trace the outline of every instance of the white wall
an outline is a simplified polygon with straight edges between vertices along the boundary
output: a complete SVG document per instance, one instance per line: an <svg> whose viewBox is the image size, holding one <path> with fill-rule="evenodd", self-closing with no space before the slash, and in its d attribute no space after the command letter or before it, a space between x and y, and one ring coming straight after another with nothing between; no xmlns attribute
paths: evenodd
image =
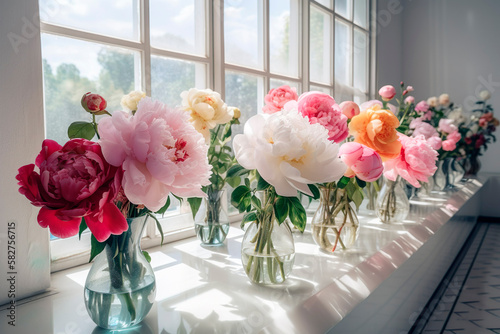
<svg viewBox="0 0 500 334"><path fill-rule="evenodd" d="M14 299L9 297L10 284L6 280L12 275L8 272L15 271L15 300L45 289L50 286L50 265L48 231L40 227L36 220L38 210L29 204L26 198L19 194L15 178L19 167L33 162L41 147L41 143L44 137L43 124L42 74L40 62L40 35L37 26L39 24L37 0L25 0L21 1L0 1L0 78L1 82L0 97L1 115L0 148L0 220L0 305ZM15 263L12 269L8 266L8 222L14 222L16 226L15 233Z"/></svg>
<svg viewBox="0 0 500 334"><path fill-rule="evenodd" d="M394 83L393 75L387 73L402 73L401 79L415 87L414 95L418 100L443 93L448 93L454 102L469 110L475 100L475 96L480 90L489 89L493 96L490 102L496 111L495 115L500 119L500 20L498 16L500 12L500 1L496 0L378 0L379 6L393 2L400 3L403 8L401 18L393 21L388 29L384 29L379 33L378 57L378 84ZM481 158L483 172L500 172L500 144L496 143L490 146L484 157ZM398 47L400 42L395 42L393 37L398 35L397 28L402 35L401 64L394 60L393 49Z"/></svg>

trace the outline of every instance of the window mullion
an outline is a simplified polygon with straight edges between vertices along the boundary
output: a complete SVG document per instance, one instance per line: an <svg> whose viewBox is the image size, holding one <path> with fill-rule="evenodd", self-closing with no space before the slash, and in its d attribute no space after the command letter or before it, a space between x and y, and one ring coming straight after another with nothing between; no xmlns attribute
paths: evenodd
<svg viewBox="0 0 500 334"><path fill-rule="evenodd" d="M260 26L263 28L263 33L262 31L263 37L264 69L265 73L264 84L263 90L266 95L270 88L270 74L271 70L270 57L270 16L269 9L270 3L269 5L270 0L262 0L261 4L263 7L260 12L262 14L262 18L263 22Z"/></svg>
<svg viewBox="0 0 500 334"><path fill-rule="evenodd" d="M142 72L143 70L142 83L147 95L151 97L151 55L150 32L150 4L149 0L142 0L141 3L141 40L143 47Z"/></svg>
<svg viewBox="0 0 500 334"><path fill-rule="evenodd" d="M302 34L301 38L302 44L302 91L308 91L310 84L310 63L309 65L310 57L310 1L302 1L302 21Z"/></svg>
<svg viewBox="0 0 500 334"><path fill-rule="evenodd" d="M219 38L212 38L213 54L212 53L213 75L212 84L215 91L219 92L224 100L226 99L225 92L225 66L224 43L224 0L213 0L211 9L212 11L212 24L210 25L213 30L213 36L217 36Z"/></svg>

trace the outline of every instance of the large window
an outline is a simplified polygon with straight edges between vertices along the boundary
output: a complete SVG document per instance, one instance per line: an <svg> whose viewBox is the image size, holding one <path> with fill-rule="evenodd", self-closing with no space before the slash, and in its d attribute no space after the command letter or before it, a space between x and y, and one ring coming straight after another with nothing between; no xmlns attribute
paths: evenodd
<svg viewBox="0 0 500 334"><path fill-rule="evenodd" d="M45 104L46 137L62 143L67 140L66 130L70 123L88 117L79 104L82 94L92 90L108 98L108 111L119 110L121 96L132 90L143 90L149 95L171 106L180 105L180 92L192 87L213 89L221 93L227 104L239 107L242 112L242 123L262 109L265 94L269 89L285 84L297 88L298 93L308 90L320 90L333 95L338 101L349 100L361 101L369 98L371 82L375 79L370 75L370 48L372 44L369 17L371 0L319 0L315 1L295 0L133 0L129 1L113 0L64 1L40 0ZM171 208L162 219L163 230L170 239L193 234L191 217L188 207L173 200ZM77 250L71 240L52 240L53 268L57 270L75 262L75 254L80 254L80 261L84 261L89 244L89 236L83 236ZM151 224L145 234L147 245L158 244L160 239L156 227ZM239 126L235 133L242 132L243 127Z"/></svg>

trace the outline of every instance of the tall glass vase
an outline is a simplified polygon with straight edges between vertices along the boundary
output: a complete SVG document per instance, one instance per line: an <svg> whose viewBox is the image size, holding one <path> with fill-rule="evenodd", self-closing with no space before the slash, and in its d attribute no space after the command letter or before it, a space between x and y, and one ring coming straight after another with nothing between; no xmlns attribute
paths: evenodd
<svg viewBox="0 0 500 334"><path fill-rule="evenodd" d="M113 330L125 329L140 323L150 310L154 302L156 293L155 276L152 268L142 252L140 246L140 241L148 216L144 215L138 218L128 219L129 229L120 235L111 235L107 241L104 250L96 257L85 282L84 297L87 310L92 320L100 327Z"/></svg>
<svg viewBox="0 0 500 334"><path fill-rule="evenodd" d="M319 206L312 219L311 225L313 239L320 248L328 252L333 252L339 248L346 250L354 244L357 239L359 230L359 222L354 203L349 200L345 189L340 189L335 186L335 183L331 183L326 186L320 188L321 195Z"/></svg>
<svg viewBox="0 0 500 334"><path fill-rule="evenodd" d="M261 201L263 205L263 212L262 216L250 224L245 233L242 242L241 258L243 267L246 274L253 283L267 285L282 284L291 273L295 257L295 250L292 232L287 222L279 223L274 215L273 204L273 200L269 198L265 191L261 196Z"/></svg>
<svg viewBox="0 0 500 334"><path fill-rule="evenodd" d="M227 211L227 206L225 203L227 200L225 190L209 190L207 193L207 197L202 199L202 203L195 217L195 230L199 240L200 240L203 245L208 245L215 246L223 244L227 236L229 229L229 221Z"/></svg>
<svg viewBox="0 0 500 334"><path fill-rule="evenodd" d="M384 177L383 185L378 196L376 208L376 213L379 219L384 223L391 223L402 222L407 216L409 212L409 201L406 193L403 188L403 183L402 178L398 176L395 182Z"/></svg>

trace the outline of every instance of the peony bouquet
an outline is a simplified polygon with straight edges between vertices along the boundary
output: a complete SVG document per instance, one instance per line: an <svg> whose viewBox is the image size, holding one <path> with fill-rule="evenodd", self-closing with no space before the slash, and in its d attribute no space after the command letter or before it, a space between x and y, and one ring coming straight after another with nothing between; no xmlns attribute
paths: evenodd
<svg viewBox="0 0 500 334"><path fill-rule="evenodd" d="M228 177L227 172L235 163L230 144L233 125L239 124L240 112L238 108L227 106L221 98L220 94L209 89L201 90L192 88L181 93L182 101L182 108L191 115L189 120L204 137L209 146L207 154L212 170L212 174L210 178L210 184L203 187L203 191L206 195L206 202L202 206L202 198L196 197L187 198L195 221L196 232L203 244L213 245L222 243L226 237L229 227L229 221L223 206L226 182L233 187L239 186L241 180L240 176Z"/></svg>
<svg viewBox="0 0 500 334"><path fill-rule="evenodd" d="M111 115L106 109L106 100L97 94L86 93L82 99L82 106L91 116L91 122L73 122L67 130L70 140L63 145L49 139L43 140L42 149L33 164L22 166L17 177L20 192L34 205L41 208L38 215L38 223L57 237L65 238L80 234L88 228L91 234L91 248L90 261L102 252L107 263L104 269L95 275L100 279L93 282L94 265L87 279L85 296L92 319L100 326L113 329L129 326L140 321L151 306L154 297L147 295L153 288L144 290L143 281L139 279L145 272L152 271L146 261L138 260L139 254L130 249L138 242L131 241L131 234L141 235L144 225L135 233L135 218L148 216L155 220L160 231L162 227L153 213L163 213L169 207L169 194L185 197L205 196L201 188L208 185L211 172L204 138L192 125L184 111L170 108L141 94L133 92L122 100L125 111L116 111ZM98 123L95 117L99 115L104 116ZM107 288L109 294L102 297ZM150 256L144 252L148 262ZM154 282L154 276L147 278Z"/></svg>

